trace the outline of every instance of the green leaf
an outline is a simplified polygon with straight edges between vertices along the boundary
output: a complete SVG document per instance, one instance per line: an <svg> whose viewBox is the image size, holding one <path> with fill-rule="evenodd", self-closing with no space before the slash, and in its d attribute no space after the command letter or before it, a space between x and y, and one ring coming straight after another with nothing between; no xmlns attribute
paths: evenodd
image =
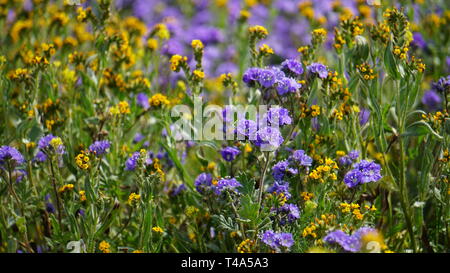
<svg viewBox="0 0 450 273"><path fill-rule="evenodd" d="M187 186L191 189L193 189L194 185L194 181L185 168L183 164L181 164L180 160L179 160L175 150L170 148L166 143L160 141L160 145L164 148L180 173Z"/></svg>
<svg viewBox="0 0 450 273"><path fill-rule="evenodd" d="M408 126L405 133L402 134L402 136L419 136L426 135L430 133L437 137L439 139L443 139L443 137L433 130L429 124L423 121L417 121Z"/></svg>
<svg viewBox="0 0 450 273"><path fill-rule="evenodd" d="M35 123L31 129L28 134L28 137L30 141L36 142L39 137L43 134L43 132L40 126L36 123Z"/></svg>
<svg viewBox="0 0 450 273"><path fill-rule="evenodd" d="M258 203L254 202L252 196L248 195L246 195L241 198L241 205L238 212L239 212L240 219L241 218L250 220L255 225L257 221L259 216L259 207Z"/></svg>
<svg viewBox="0 0 450 273"><path fill-rule="evenodd" d="M398 70L397 63L394 56L392 52L392 43L390 42L388 46L386 48L384 55L384 65L389 76L395 79L400 79L400 74Z"/></svg>
<svg viewBox="0 0 450 273"><path fill-rule="evenodd" d="M256 183L254 179L244 172L240 172L236 178L241 184L243 186L240 188L240 192L245 195L248 195L253 196L253 195L255 191L255 185Z"/></svg>

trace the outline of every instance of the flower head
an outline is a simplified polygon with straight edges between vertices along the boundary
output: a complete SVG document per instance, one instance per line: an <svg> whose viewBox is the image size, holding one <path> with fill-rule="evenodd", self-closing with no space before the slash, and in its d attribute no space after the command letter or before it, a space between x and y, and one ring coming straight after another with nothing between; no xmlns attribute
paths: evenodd
<svg viewBox="0 0 450 273"><path fill-rule="evenodd" d="M341 230L337 230L329 233L324 237L323 241L330 244L337 244L341 246L345 250L351 252L357 252L361 250L362 242L362 237L366 234L372 232L376 232L376 230L372 228L367 227L363 227L355 231L352 235L348 235Z"/></svg>
<svg viewBox="0 0 450 273"><path fill-rule="evenodd" d="M260 72L261 74L261 69L259 68L254 67L252 68L247 69L243 75L243 80L249 87L253 87L255 83L259 78Z"/></svg>
<svg viewBox="0 0 450 273"><path fill-rule="evenodd" d="M219 195L226 190L236 193L238 192L236 188L243 186L234 178L229 178L231 179L220 179L214 187L213 187L215 194Z"/></svg>
<svg viewBox="0 0 450 273"><path fill-rule="evenodd" d="M304 71L302 64L298 61L294 59L287 59L281 63L282 70L286 73L295 76L301 75Z"/></svg>
<svg viewBox="0 0 450 273"><path fill-rule="evenodd" d="M226 147L221 150L221 152L222 158L226 161L230 162L234 160L241 152L240 150L234 147Z"/></svg>
<svg viewBox="0 0 450 273"><path fill-rule="evenodd" d="M274 194L278 195L282 195L287 199L288 199L292 196L291 195L289 192L289 183L284 181L275 181L271 187L269 187L268 192Z"/></svg>
<svg viewBox="0 0 450 273"><path fill-rule="evenodd" d="M328 71L325 65L324 65L320 63L313 63L307 67L308 72L312 74L317 75L319 78L324 79L328 76Z"/></svg>
<svg viewBox="0 0 450 273"><path fill-rule="evenodd" d="M13 162L13 165L16 166L22 165L25 161L24 157L22 155L18 150L13 147L7 146L1 146L0 149L0 167L4 167L7 161Z"/></svg>
<svg viewBox="0 0 450 273"><path fill-rule="evenodd" d="M150 106L149 102L148 97L145 93L138 93L136 97L136 103L140 106L145 110L147 110Z"/></svg>
<svg viewBox="0 0 450 273"><path fill-rule="evenodd" d="M200 176L199 174L195 180L194 185L196 188L198 192L202 193L207 189L211 187L212 183L212 175L208 173L201 173Z"/></svg>
<svg viewBox="0 0 450 273"><path fill-rule="evenodd" d="M276 181L280 181L283 180L283 179L286 174L295 175L297 174L297 169L288 167L290 165L289 161L285 160L283 161L281 161L275 164L272 169L272 174L274 178Z"/></svg>
<svg viewBox="0 0 450 273"><path fill-rule="evenodd" d="M304 150L295 150L292 155L291 158L295 161L300 165L303 166L307 166L307 167L311 166L313 161L311 157L306 154Z"/></svg>
<svg viewBox="0 0 450 273"><path fill-rule="evenodd" d="M276 81L276 76L274 72L270 69L262 69L259 74L258 81L263 87L268 88L273 86Z"/></svg>
<svg viewBox="0 0 450 273"><path fill-rule="evenodd" d="M281 225L285 225L287 223L292 223L298 219L300 218L300 211L297 205L293 204L284 204L284 205L275 210L275 211L281 218L280 223Z"/></svg>
<svg viewBox="0 0 450 273"><path fill-rule="evenodd" d="M376 182L382 178L380 171L381 171L381 167L377 164L372 161L363 160L358 163L354 164L353 169L346 174L344 178L345 183L349 188L362 184L372 182Z"/></svg>
<svg viewBox="0 0 450 273"><path fill-rule="evenodd" d="M259 129L256 134L256 139L253 141L254 145L259 147L266 148L277 148L282 144L284 140L279 130L280 129L269 127L264 127L260 129Z"/></svg>
<svg viewBox="0 0 450 273"><path fill-rule="evenodd" d="M292 123L292 120L287 109L280 107L271 107L267 113L267 121L269 125L276 124L280 126L288 125Z"/></svg>
<svg viewBox="0 0 450 273"><path fill-rule="evenodd" d="M277 82L276 89L279 95L283 96L284 95L290 93L294 93L302 87L302 85L295 80L296 79L285 77L281 78L283 79L277 80Z"/></svg>
<svg viewBox="0 0 450 273"><path fill-rule="evenodd" d="M271 248L279 252L281 248L284 248L289 249L294 243L293 237L291 233L275 233L275 232L271 230L267 230L262 234L260 236L262 242L267 245Z"/></svg>
<svg viewBox="0 0 450 273"><path fill-rule="evenodd" d="M436 111L440 109L441 107L442 99L439 94L435 91L434 90L430 90L426 92L425 92L421 100L424 105L431 111Z"/></svg>
<svg viewBox="0 0 450 273"><path fill-rule="evenodd" d="M450 92L450 75L449 75L445 77L441 77L437 82L432 83L432 85L433 89L440 93L445 93L443 94Z"/></svg>
<svg viewBox="0 0 450 273"><path fill-rule="evenodd" d="M92 144L89 147L89 152L92 153L98 157L107 153L107 151L110 147L111 143L107 140L104 140L100 141L96 141Z"/></svg>

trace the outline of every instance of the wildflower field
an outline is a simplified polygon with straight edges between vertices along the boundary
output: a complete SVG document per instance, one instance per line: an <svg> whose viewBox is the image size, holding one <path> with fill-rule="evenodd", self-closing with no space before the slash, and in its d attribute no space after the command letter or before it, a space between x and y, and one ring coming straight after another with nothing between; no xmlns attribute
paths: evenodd
<svg viewBox="0 0 450 273"><path fill-rule="evenodd" d="M123 253L209 252L242 253L367 252L450 252L450 120L449 116L450 68L450 2L445 0L424 1L360 0L91 0L0 0L0 252L20 253L69 252Z"/></svg>

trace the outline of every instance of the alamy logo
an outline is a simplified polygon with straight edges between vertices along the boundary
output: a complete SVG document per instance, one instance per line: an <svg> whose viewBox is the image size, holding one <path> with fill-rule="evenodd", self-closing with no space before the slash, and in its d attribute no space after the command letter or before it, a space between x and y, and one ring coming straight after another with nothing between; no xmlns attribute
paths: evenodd
<svg viewBox="0 0 450 273"><path fill-rule="evenodd" d="M81 0L64 0L64 3L67 5L81 5Z"/></svg>

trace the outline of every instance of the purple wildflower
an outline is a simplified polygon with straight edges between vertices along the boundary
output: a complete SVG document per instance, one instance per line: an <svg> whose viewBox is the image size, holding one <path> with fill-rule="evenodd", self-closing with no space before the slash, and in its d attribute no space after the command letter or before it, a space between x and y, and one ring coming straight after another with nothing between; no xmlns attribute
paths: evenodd
<svg viewBox="0 0 450 273"><path fill-rule="evenodd" d="M288 125L292 123L292 120L287 109L280 107L273 107L272 109L271 107L267 113L267 121L269 125L276 124L277 122L279 126L281 126Z"/></svg>
<svg viewBox="0 0 450 273"><path fill-rule="evenodd" d="M274 72L270 69L264 69L259 73L258 80L258 81L263 87L268 88L273 86L273 85L276 81L276 76Z"/></svg>
<svg viewBox="0 0 450 273"><path fill-rule="evenodd" d="M228 179L220 179L214 187L214 190L215 194L219 195L226 190L237 193L238 192L236 188L242 186L235 178L232 178Z"/></svg>
<svg viewBox="0 0 450 273"><path fill-rule="evenodd" d="M110 147L110 142L107 140L103 140L99 141L96 141L92 144L89 147L89 152L94 154L94 155L98 157L103 155L107 153L107 151Z"/></svg>
<svg viewBox="0 0 450 273"><path fill-rule="evenodd" d="M50 145L50 141L54 138L56 137L51 134L48 135L43 137L39 140L38 144L38 148L41 149L45 149L49 147Z"/></svg>
<svg viewBox="0 0 450 273"><path fill-rule="evenodd" d="M255 82L258 80L261 73L261 69L259 68L255 68L249 68L243 75L243 80L249 87L253 87Z"/></svg>
<svg viewBox="0 0 450 273"><path fill-rule="evenodd" d="M7 161L12 162L13 166L14 165L13 169L17 166L22 164L25 163L25 160L21 153L16 149L12 147L8 146L1 146L0 149L0 167L3 167Z"/></svg>
<svg viewBox="0 0 450 273"><path fill-rule="evenodd" d="M376 230L372 228L367 227L363 227L355 231L352 235L348 235L341 230L337 230L329 233L324 237L323 241L330 244L337 244L341 246L345 250L351 252L357 252L361 250L362 244L361 240L364 235L371 232L376 232Z"/></svg>
<svg viewBox="0 0 450 273"><path fill-rule="evenodd" d="M274 193L278 195L283 194L286 199L290 199L291 198L291 194L289 192L289 183L284 181L275 181L272 186L268 189L268 192L273 194Z"/></svg>
<svg viewBox="0 0 450 273"><path fill-rule="evenodd" d="M254 145L260 147L264 145L267 146L267 145L273 148L277 148L282 144L284 140L280 132L277 128L268 127L264 127L264 128L259 129L256 134L256 139L253 141Z"/></svg>
<svg viewBox="0 0 450 273"><path fill-rule="evenodd" d="M433 89L440 93L445 93L450 92L450 75L449 75L445 77L441 77L437 82L432 83L432 85Z"/></svg>
<svg viewBox="0 0 450 273"><path fill-rule="evenodd" d="M307 69L310 73L315 74L319 77L319 78L324 79L328 76L328 71L325 65L318 63L313 63L307 67Z"/></svg>
<svg viewBox="0 0 450 273"><path fill-rule="evenodd" d="M60 145L57 147L52 147L50 143L54 138L58 138L51 134L48 135L43 137L39 140L38 144L38 148L43 152L46 154L46 150L54 151L57 155L61 155L65 154L65 149L64 145ZM43 157L39 158L41 159L45 158Z"/></svg>
<svg viewBox="0 0 450 273"><path fill-rule="evenodd" d="M364 126L369 120L370 116L370 110L363 108L362 108L359 114L359 118L360 126Z"/></svg>
<svg viewBox="0 0 450 273"><path fill-rule="evenodd" d="M298 219L300 218L300 211L297 205L293 204L286 204L281 207L275 210L277 211L275 211L281 218L280 223L281 225L285 225L287 223L292 223Z"/></svg>
<svg viewBox="0 0 450 273"><path fill-rule="evenodd" d="M144 109L146 110L150 107L148 99L148 96L144 93L138 93L136 97L136 103Z"/></svg>
<svg viewBox="0 0 450 273"><path fill-rule="evenodd" d="M230 162L234 160L241 152L240 150L234 147L226 147L221 150L221 154L224 160Z"/></svg>
<svg viewBox="0 0 450 273"><path fill-rule="evenodd" d="M431 111L435 111L439 110L441 106L442 100L440 96L437 92L433 90L428 90L430 91L425 92L421 100L424 105Z"/></svg>
<svg viewBox="0 0 450 273"><path fill-rule="evenodd" d="M277 85L276 88L279 95L282 96L288 93L294 93L303 86L294 79L286 77L283 78L277 81Z"/></svg>
<svg viewBox="0 0 450 273"><path fill-rule="evenodd" d="M194 185L196 188L198 192L203 193L205 189L209 188L212 184L212 175L208 173L201 173L200 176L199 174L195 180Z"/></svg>
<svg viewBox="0 0 450 273"><path fill-rule="evenodd" d="M135 170L135 169L137 166L137 162L139 158L140 154L139 152L134 152L131 157L128 158L125 163L126 166L126 170L130 171Z"/></svg>
<svg viewBox="0 0 450 273"><path fill-rule="evenodd" d="M183 183L179 185L174 187L175 188L171 189L170 194L172 196L176 196L180 194L182 192L186 190L186 185Z"/></svg>
<svg viewBox="0 0 450 273"><path fill-rule="evenodd" d="M144 139L144 135L142 135L142 134L138 132L139 133L136 133L133 139L133 143L137 143L143 140Z"/></svg>
<svg viewBox="0 0 450 273"><path fill-rule="evenodd" d="M46 211L49 213L53 213L55 212L55 208L53 204L49 201L50 199L50 194L48 194L45 196L46 206L45 204L46 208Z"/></svg>
<svg viewBox="0 0 450 273"><path fill-rule="evenodd" d="M40 151L38 151L34 158L34 161L43 162L45 162L47 160L47 156L44 152Z"/></svg>
<svg viewBox="0 0 450 273"><path fill-rule="evenodd" d="M251 120L244 119L240 119L237 126L237 131L238 135L246 137L248 137L252 140L254 140L256 136L257 130L257 124L255 121Z"/></svg>
<svg viewBox="0 0 450 273"><path fill-rule="evenodd" d="M291 158L297 162L302 166L306 166L308 167L312 165L312 158L306 154L304 150L295 150Z"/></svg>
<svg viewBox="0 0 450 273"><path fill-rule="evenodd" d="M294 59L287 59L281 63L282 68L285 73L287 73L292 74L296 76L301 74L304 72L302 64L298 61Z"/></svg>
<svg viewBox="0 0 450 273"><path fill-rule="evenodd" d="M260 236L262 242L267 245L271 248L279 252L281 247L287 248L290 248L294 243L293 237L291 233L275 233L275 232L271 230L267 230L262 234Z"/></svg>
<svg viewBox="0 0 450 273"><path fill-rule="evenodd" d="M355 160L359 157L359 151L355 150L351 151L350 151L348 155L343 156L339 158L339 162L341 166L346 166L351 165L354 161Z"/></svg>
<svg viewBox="0 0 450 273"><path fill-rule="evenodd" d="M362 184L372 182L376 182L382 178L381 173L380 174L381 169L380 165L375 163L372 161L363 160L358 163L354 164L353 169L346 174L344 178L345 183L349 188Z"/></svg>
<svg viewBox="0 0 450 273"><path fill-rule="evenodd" d="M275 164L272 169L272 174L274 178L276 181L280 181L283 180L284 176L287 174L295 175L298 173L297 169L289 167L289 161L285 160L283 161L281 161Z"/></svg>
<svg viewBox="0 0 450 273"><path fill-rule="evenodd" d="M413 35L413 41L411 42L412 46L422 49L426 49L427 48L427 44L421 33L417 32L414 32Z"/></svg>

